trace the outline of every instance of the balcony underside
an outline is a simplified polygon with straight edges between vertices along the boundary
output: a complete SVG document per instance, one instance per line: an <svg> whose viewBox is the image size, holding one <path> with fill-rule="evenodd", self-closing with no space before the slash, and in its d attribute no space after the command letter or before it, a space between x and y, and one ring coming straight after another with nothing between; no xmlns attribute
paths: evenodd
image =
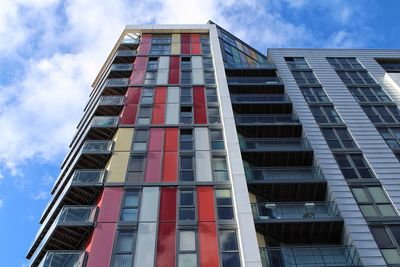
<svg viewBox="0 0 400 267"><path fill-rule="evenodd" d="M99 105L96 109L94 116L119 116L124 106L122 105Z"/></svg>
<svg viewBox="0 0 400 267"><path fill-rule="evenodd" d="M265 66L264 68L260 67L255 67L239 68L231 67L228 65L229 66L225 66L225 71L227 76L243 77L264 76L276 76L276 67L272 65L270 66Z"/></svg>
<svg viewBox="0 0 400 267"><path fill-rule="evenodd" d="M111 140L114 135L116 131L116 127L91 127L88 132L84 140Z"/></svg>
<svg viewBox="0 0 400 267"><path fill-rule="evenodd" d="M266 222L265 220L255 220L255 224L257 232L262 233L265 237L265 242L272 244L278 244L282 243L293 244L303 244L305 245L315 243L334 244L338 244L340 241L343 225L343 220L339 218L332 218L324 220L311 219L308 221L299 222L279 221L278 220Z"/></svg>
<svg viewBox="0 0 400 267"><path fill-rule="evenodd" d="M266 85L242 85L230 84L229 87L229 91L232 93L242 93L246 94L253 93L260 93L279 94L283 94L284 92L284 88L283 84L277 84L273 85L271 84L264 86Z"/></svg>
<svg viewBox="0 0 400 267"><path fill-rule="evenodd" d="M104 96L111 95L121 95L119 96L125 95L126 92L128 87L124 86L122 87L105 87L102 92L103 97Z"/></svg>
<svg viewBox="0 0 400 267"><path fill-rule="evenodd" d="M254 151L242 150L242 158L253 166L262 167L273 167L296 166L312 166L313 156L313 151L309 149L303 149L299 151Z"/></svg>
<svg viewBox="0 0 400 267"><path fill-rule="evenodd" d="M299 124L294 124L292 125L274 125L268 126L260 125L262 126L256 125L251 125L247 126L237 125L237 132L244 137L251 138L300 138L302 134L302 126Z"/></svg>
<svg viewBox="0 0 400 267"><path fill-rule="evenodd" d="M129 78L131 76L132 70L111 70L108 75L107 78Z"/></svg>
<svg viewBox="0 0 400 267"><path fill-rule="evenodd" d="M76 169L103 169L109 158L110 158L111 154L110 152L106 152L108 153L85 154L81 154L75 166Z"/></svg>
<svg viewBox="0 0 400 267"><path fill-rule="evenodd" d="M239 102L232 102L232 107L234 112L238 114L291 114L292 112L292 104L289 102L268 102L262 103L243 102L237 103Z"/></svg>
<svg viewBox="0 0 400 267"><path fill-rule="evenodd" d="M326 182L322 180L317 182L315 179L310 181L298 180L294 180L282 183L281 181L248 181L248 191L256 195L258 199L262 201L273 202L280 201L278 202L317 201L323 201L325 198L326 186Z"/></svg>

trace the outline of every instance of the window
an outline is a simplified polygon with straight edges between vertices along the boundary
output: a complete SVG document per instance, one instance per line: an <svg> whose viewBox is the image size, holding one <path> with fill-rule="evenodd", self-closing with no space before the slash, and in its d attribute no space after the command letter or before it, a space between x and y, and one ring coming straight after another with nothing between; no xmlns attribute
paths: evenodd
<svg viewBox="0 0 400 267"><path fill-rule="evenodd" d="M391 225L389 226L370 226L370 229L373 236L384 257L387 264L392 265L396 264L396 267L400 262L400 258L399 249L400 245L399 241L400 237L400 225Z"/></svg>
<svg viewBox="0 0 400 267"><path fill-rule="evenodd" d="M290 69L309 69L309 67L305 59L306 58L298 57L288 57L286 58L285 59L287 64Z"/></svg>
<svg viewBox="0 0 400 267"><path fill-rule="evenodd" d="M211 53L210 44L208 43L203 43L202 41L201 46L203 56L204 55L210 55Z"/></svg>
<svg viewBox="0 0 400 267"><path fill-rule="evenodd" d="M180 91L180 100L181 104L192 104L192 88L188 87L182 87Z"/></svg>
<svg viewBox="0 0 400 267"><path fill-rule="evenodd" d="M114 244L114 248L113 253L111 267L131 267L133 259L136 239L136 232L132 230L124 230L122 231L118 231L116 236L116 240Z"/></svg>
<svg viewBox="0 0 400 267"><path fill-rule="evenodd" d="M215 80L214 73L213 71L206 71L205 69L204 74L204 80L205 84L215 84Z"/></svg>
<svg viewBox="0 0 400 267"><path fill-rule="evenodd" d="M221 122L219 112L219 107L208 107L208 119L210 124L217 124Z"/></svg>
<svg viewBox="0 0 400 267"><path fill-rule="evenodd" d="M206 87L206 93L207 99L207 103L218 103L218 98L216 88L212 87Z"/></svg>
<svg viewBox="0 0 400 267"><path fill-rule="evenodd" d="M181 60L181 69L191 69L191 58L189 57L182 57Z"/></svg>
<svg viewBox="0 0 400 267"><path fill-rule="evenodd" d="M359 69L363 68L356 58L327 58L327 61L331 64L334 69Z"/></svg>
<svg viewBox="0 0 400 267"><path fill-rule="evenodd" d="M390 128L378 128L378 130L381 135L387 144L388 144L391 149L400 149L400 127L392 127Z"/></svg>
<svg viewBox="0 0 400 267"><path fill-rule="evenodd" d="M312 71L292 71L292 74L298 84L319 84L318 80L317 80Z"/></svg>
<svg viewBox="0 0 400 267"><path fill-rule="evenodd" d="M181 70L181 84L190 84L192 83L191 74L191 70Z"/></svg>
<svg viewBox="0 0 400 267"><path fill-rule="evenodd" d="M315 118L317 123L319 124L328 123L342 123L342 121L339 116L334 107L332 106L310 106L311 111Z"/></svg>
<svg viewBox="0 0 400 267"><path fill-rule="evenodd" d="M211 145L211 149L215 150L219 150L224 149L224 141L223 134L221 129L210 129L210 135Z"/></svg>
<svg viewBox="0 0 400 267"><path fill-rule="evenodd" d="M150 53L152 55L168 55L170 54L170 50L171 38L169 35L154 35L152 38L152 43Z"/></svg>
<svg viewBox="0 0 400 267"><path fill-rule="evenodd" d="M397 107L398 106L388 106L375 105L371 106L362 106L362 108L371 121L371 122L376 123L396 123L400 122L400 113Z"/></svg>
<svg viewBox="0 0 400 267"><path fill-rule="evenodd" d="M153 71L147 71L145 75L144 82L145 85L151 85L155 84L156 80L157 72Z"/></svg>
<svg viewBox="0 0 400 267"><path fill-rule="evenodd" d="M239 255L237 239L235 230L220 230L219 233L220 248L221 252L222 260L222 266L225 267L240 267L240 259Z"/></svg>
<svg viewBox="0 0 400 267"><path fill-rule="evenodd" d="M149 125L150 123L152 111L152 107L146 106L140 106L139 113L138 117L137 124L142 125Z"/></svg>
<svg viewBox="0 0 400 267"><path fill-rule="evenodd" d="M158 68L158 58L156 57L150 57L148 61L147 70L157 70Z"/></svg>
<svg viewBox="0 0 400 267"><path fill-rule="evenodd" d="M212 59L211 57L203 57L203 68L206 69L211 69L213 68L213 64Z"/></svg>
<svg viewBox="0 0 400 267"><path fill-rule="evenodd" d="M132 148L133 151L146 151L147 149L147 143L149 132L148 130L143 130L139 129L135 131L133 143Z"/></svg>
<svg viewBox="0 0 400 267"><path fill-rule="evenodd" d="M345 155L334 155L334 156L345 179L369 179L374 178L374 175L373 175L362 154L347 154Z"/></svg>
<svg viewBox="0 0 400 267"><path fill-rule="evenodd" d="M349 133L347 129L348 128L322 128L321 130L324 137L328 144L328 146L332 149L348 149L357 148L356 144L355 143Z"/></svg>
<svg viewBox="0 0 400 267"><path fill-rule="evenodd" d="M178 253L178 267L197 267L197 258L196 231L188 230L180 230L178 238L179 238Z"/></svg>
<svg viewBox="0 0 400 267"><path fill-rule="evenodd" d="M376 84L375 80L369 75L367 71L337 71L338 76L340 77L343 83L347 85L351 85L356 84L354 85L361 84Z"/></svg>
<svg viewBox="0 0 400 267"><path fill-rule="evenodd" d="M193 190L181 190L179 196L179 211L178 215L179 217L179 221L192 221L196 220L195 196L195 194Z"/></svg>
<svg viewBox="0 0 400 267"><path fill-rule="evenodd" d="M154 88L143 88L142 91L141 104L153 104L154 90Z"/></svg>
<svg viewBox="0 0 400 267"><path fill-rule="evenodd" d="M193 136L192 129L181 129L180 132L180 150L193 150Z"/></svg>
<svg viewBox="0 0 400 267"><path fill-rule="evenodd" d="M307 103L328 103L330 102L324 91L321 87L300 87L300 89Z"/></svg>
<svg viewBox="0 0 400 267"><path fill-rule="evenodd" d="M214 156L212 160L212 164L213 176L214 181L229 181L228 172L226 160L224 156Z"/></svg>
<svg viewBox="0 0 400 267"><path fill-rule="evenodd" d="M231 192L229 189L217 189L216 191L215 189L216 197L217 208L218 218L220 220L234 220Z"/></svg>
<svg viewBox="0 0 400 267"><path fill-rule="evenodd" d="M138 182L143 181L144 172L145 164L145 159L146 159L144 155L134 155L136 156L131 156L127 174L127 182Z"/></svg>
<svg viewBox="0 0 400 267"><path fill-rule="evenodd" d="M126 191L125 194L122 206L121 214L120 217L120 221L137 221L138 219L139 196L139 191Z"/></svg>
<svg viewBox="0 0 400 267"><path fill-rule="evenodd" d="M181 156L180 159L180 181L194 181L194 162L193 156Z"/></svg>
<svg viewBox="0 0 400 267"><path fill-rule="evenodd" d="M191 124L193 120L192 107L182 106L181 105L180 114L180 123L187 124Z"/></svg>
<svg viewBox="0 0 400 267"><path fill-rule="evenodd" d="M365 217L370 217L391 216L398 216L392 205L390 201L383 190L381 186L372 186L368 187L360 187L350 188L362 212Z"/></svg>
<svg viewBox="0 0 400 267"><path fill-rule="evenodd" d="M350 87L349 90L353 96L357 101L361 103L380 102L392 102L385 92L381 88L377 87Z"/></svg>

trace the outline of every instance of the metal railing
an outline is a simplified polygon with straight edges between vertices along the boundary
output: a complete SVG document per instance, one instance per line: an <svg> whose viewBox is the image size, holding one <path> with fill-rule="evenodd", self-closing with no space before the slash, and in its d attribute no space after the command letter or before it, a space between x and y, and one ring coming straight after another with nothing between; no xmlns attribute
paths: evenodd
<svg viewBox="0 0 400 267"><path fill-rule="evenodd" d="M119 121L119 117L117 116L94 116L92 119L91 123L91 127L117 127Z"/></svg>
<svg viewBox="0 0 400 267"><path fill-rule="evenodd" d="M59 266L66 267L84 267L86 255L86 252L82 251L65 251L59 250L61 251L54 250L56 251L47 251L46 254L39 265L39 267L61 267Z"/></svg>
<svg viewBox="0 0 400 267"><path fill-rule="evenodd" d="M261 248L260 251L263 267L327 267L340 266L342 267L347 266L360 266L360 259L354 246L331 246L314 247L293 247Z"/></svg>
<svg viewBox="0 0 400 267"><path fill-rule="evenodd" d="M110 70L113 71L131 71L133 68L133 64L112 64Z"/></svg>
<svg viewBox="0 0 400 267"><path fill-rule="evenodd" d="M246 177L248 181L290 181L313 180L320 180L324 179L323 175L319 168L313 167L286 168L284 169L271 168L255 167L246 167L245 170Z"/></svg>
<svg viewBox="0 0 400 267"><path fill-rule="evenodd" d="M279 102L288 101L288 99L287 95L281 94L232 94L231 96L231 100L233 103L238 102L254 102L252 103L261 102Z"/></svg>
<svg viewBox="0 0 400 267"><path fill-rule="evenodd" d="M298 117L297 116L293 114L285 115L269 115L259 114L255 114L253 115L235 115L235 122L238 124L242 123L243 124L260 124L279 123L299 123Z"/></svg>
<svg viewBox="0 0 400 267"><path fill-rule="evenodd" d="M72 185L91 184L101 184L103 181L105 175L105 171L101 169L98 170L94 169L89 169L83 170L85 169L82 169L74 171L72 178Z"/></svg>
<svg viewBox="0 0 400 267"><path fill-rule="evenodd" d="M339 210L338 209L334 202L303 202L305 203L297 202L278 202L276 203L252 203L252 208L254 219L263 220L291 219L321 219L336 218L340 216Z"/></svg>
<svg viewBox="0 0 400 267"><path fill-rule="evenodd" d="M239 140L240 148L243 150L274 150L307 149L311 147L306 139L300 139L302 138L296 139L285 138L279 139L273 139L251 138L240 138Z"/></svg>
<svg viewBox="0 0 400 267"><path fill-rule="evenodd" d="M105 85L107 87L127 87L129 83L129 78L110 78L106 80Z"/></svg>
<svg viewBox="0 0 400 267"><path fill-rule="evenodd" d="M99 141L91 140L87 140L89 141L85 141L82 148L82 153L107 153L111 152L113 141L108 140L102 141L104 140Z"/></svg>
<svg viewBox="0 0 400 267"><path fill-rule="evenodd" d="M276 68L275 64L269 63L257 63L259 62L251 63L247 63L243 62L241 63L225 63L225 68L228 69L268 69L276 69Z"/></svg>
<svg viewBox="0 0 400 267"><path fill-rule="evenodd" d="M277 84L281 83L281 80L277 77L228 77L227 80L228 84Z"/></svg>
<svg viewBox="0 0 400 267"><path fill-rule="evenodd" d="M101 96L99 100L99 105L123 105L125 100L125 97L123 96Z"/></svg>
<svg viewBox="0 0 400 267"><path fill-rule="evenodd" d="M118 50L116 54L116 56L123 57L129 57L136 56L137 52L134 50Z"/></svg>
<svg viewBox="0 0 400 267"><path fill-rule="evenodd" d="M94 222L95 217L96 213L96 206L63 206L62 210L61 210L57 220L58 225L59 224L67 224L65 225L74 224L90 223Z"/></svg>

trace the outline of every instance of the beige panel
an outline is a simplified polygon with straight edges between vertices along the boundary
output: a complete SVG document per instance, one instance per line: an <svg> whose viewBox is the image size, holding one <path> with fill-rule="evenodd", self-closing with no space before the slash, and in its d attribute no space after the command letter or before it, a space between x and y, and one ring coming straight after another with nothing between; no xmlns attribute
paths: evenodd
<svg viewBox="0 0 400 267"><path fill-rule="evenodd" d="M253 194L249 192L249 196L251 204L252 203L257 203L256 196Z"/></svg>
<svg viewBox="0 0 400 267"><path fill-rule="evenodd" d="M129 159L130 152L114 152L113 155L109 161L106 168L107 170L107 175L106 182L125 182L125 178Z"/></svg>
<svg viewBox="0 0 400 267"><path fill-rule="evenodd" d="M179 55L181 51L180 40L180 34L172 34L171 51L171 55Z"/></svg>
<svg viewBox="0 0 400 267"><path fill-rule="evenodd" d="M119 128L115 136L114 135L114 140L115 144L114 151L130 151L131 147L132 140L134 129L135 128Z"/></svg>
<svg viewBox="0 0 400 267"><path fill-rule="evenodd" d="M257 236L258 246L261 247L265 248L266 246L265 239L263 235L259 233L257 233Z"/></svg>

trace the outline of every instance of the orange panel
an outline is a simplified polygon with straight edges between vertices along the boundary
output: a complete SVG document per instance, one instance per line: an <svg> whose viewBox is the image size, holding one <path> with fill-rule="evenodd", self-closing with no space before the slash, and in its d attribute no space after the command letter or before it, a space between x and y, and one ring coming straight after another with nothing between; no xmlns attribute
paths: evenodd
<svg viewBox="0 0 400 267"><path fill-rule="evenodd" d="M215 222L215 217L214 196L214 190L212 186L198 186L197 189L198 195L197 193L198 199L198 216L199 222Z"/></svg>
<svg viewBox="0 0 400 267"><path fill-rule="evenodd" d="M165 104L166 100L166 93L167 88L165 87L156 87L155 90L155 96L154 103L157 104Z"/></svg>
<svg viewBox="0 0 400 267"><path fill-rule="evenodd" d="M152 119L151 123L154 125L160 125L164 124L165 116L165 104L154 104L153 112L152 115Z"/></svg>
<svg viewBox="0 0 400 267"><path fill-rule="evenodd" d="M139 87L129 87L126 94L126 99L125 104L138 104L140 99L141 88Z"/></svg>
<svg viewBox="0 0 400 267"><path fill-rule="evenodd" d="M137 109L138 105L136 104L126 104L123 109L121 117L120 124L121 125L135 124Z"/></svg>
<svg viewBox="0 0 400 267"><path fill-rule="evenodd" d="M165 131L165 135L164 150L167 151L177 151L178 149L178 128L166 128Z"/></svg>
<svg viewBox="0 0 400 267"><path fill-rule="evenodd" d="M164 182L176 182L177 180L178 166L178 152L176 151L164 151L163 165L162 180Z"/></svg>
<svg viewBox="0 0 400 267"><path fill-rule="evenodd" d="M200 253L200 267L219 267L219 261L218 244L217 237L216 226L215 222L199 222L199 241L200 249L199 247Z"/></svg>

